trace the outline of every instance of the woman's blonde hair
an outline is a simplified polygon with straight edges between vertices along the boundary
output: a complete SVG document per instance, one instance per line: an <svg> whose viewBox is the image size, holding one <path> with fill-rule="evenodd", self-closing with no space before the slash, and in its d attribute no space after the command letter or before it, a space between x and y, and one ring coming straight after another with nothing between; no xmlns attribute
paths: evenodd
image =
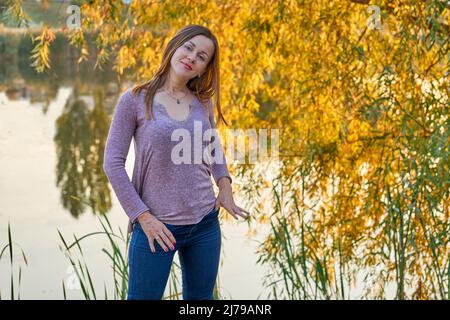
<svg viewBox="0 0 450 320"><path fill-rule="evenodd" d="M219 126L222 122L228 125L222 114L220 102L220 97L219 48L217 39L209 29L200 25L188 25L179 30L167 45L164 51L161 65L152 78L146 82L135 86L132 90L133 95L137 95L140 91L145 90L146 119L150 120L150 113L154 118L153 107L153 98L157 90L163 86L169 74L171 59L175 51L187 41L192 38L198 35L202 35L210 39L214 45L214 50L213 55L208 64L205 71L201 76L197 76L191 79L187 82L187 86L190 91L195 94L201 103L207 108L206 102L215 94L215 104L218 115L218 120L214 122Z"/></svg>

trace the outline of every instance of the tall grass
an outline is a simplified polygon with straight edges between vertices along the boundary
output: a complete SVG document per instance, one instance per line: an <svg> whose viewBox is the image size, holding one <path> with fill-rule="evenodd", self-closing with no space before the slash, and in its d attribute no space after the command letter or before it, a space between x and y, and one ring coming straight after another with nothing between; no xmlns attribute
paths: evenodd
<svg viewBox="0 0 450 320"><path fill-rule="evenodd" d="M339 208L334 202L332 207L319 197L307 202L306 188L296 189L289 184L283 185L280 179L276 180L272 189L275 201L271 221L272 232L261 246L258 263L271 265L272 272L266 275L265 284L272 289L270 296L275 298L300 299L349 299L358 298L381 299L450 299L450 221L448 217L448 174L433 168L432 159L420 155L412 159L406 156L386 160L375 172L377 176L368 182L366 198L360 198L360 207L342 214L338 209L328 211L324 208ZM399 175L393 174L393 164L406 163L406 170L401 170ZM308 180L308 174L299 169L299 181ZM441 153L443 165L448 164L448 154ZM345 196L350 199L357 194L351 189ZM367 210L374 209L378 204L381 210ZM428 152L432 147L425 150L422 155Z"/></svg>
<svg viewBox="0 0 450 320"><path fill-rule="evenodd" d="M270 264L273 271L265 276L264 284L272 290L267 298L297 300L338 299L348 299L350 292L350 276L347 271L343 258L340 242L334 243L335 251L328 251L325 244L318 239L312 223L305 218L305 211L300 209L297 201L293 197L294 214L288 215L283 211L279 192L274 184L273 190L276 201L276 210L281 214L272 216L271 224L272 232L260 248L260 254L257 263Z"/></svg>
<svg viewBox="0 0 450 320"><path fill-rule="evenodd" d="M402 212L396 208L396 198L391 198L392 203L385 221L380 227L383 232L378 240L361 238L353 240L351 249L356 254L347 254L343 251L341 239L332 235L332 242L323 241L323 236L314 223L305 219L305 212L300 209L294 199L295 209L293 214L274 215L271 221L272 232L261 248L258 263L269 264L272 270L265 278L264 284L272 289L268 298L297 300L322 299L353 299L357 298L388 299L387 287L396 287L394 299L449 299L450 267L448 244L440 240L440 235L432 231L432 226L423 224L417 228L423 229L426 236L427 246L420 250L410 250L410 246L414 246L414 235L410 215ZM379 251L375 251L371 246L373 240L378 241ZM422 273L417 272L413 262L423 268ZM365 264L367 256L371 258L373 264ZM357 281L357 275L362 277Z"/></svg>
<svg viewBox="0 0 450 320"><path fill-rule="evenodd" d="M10 300L16 300L14 299L20 300L21 296L20 295L20 288L22 277L22 267L23 266L19 265L18 277L17 282L15 281L14 270L14 244L12 238L12 234L10 224L8 221L8 243L4 246L0 252L0 262L2 259L7 249L8 250L10 259L9 258L10 264ZM22 248L20 248L21 252L21 256L26 266L28 266L28 262L25 254ZM4 299L0 289L0 300ZM17 292L17 297L15 296ZM17 290L16 288L17 285Z"/></svg>

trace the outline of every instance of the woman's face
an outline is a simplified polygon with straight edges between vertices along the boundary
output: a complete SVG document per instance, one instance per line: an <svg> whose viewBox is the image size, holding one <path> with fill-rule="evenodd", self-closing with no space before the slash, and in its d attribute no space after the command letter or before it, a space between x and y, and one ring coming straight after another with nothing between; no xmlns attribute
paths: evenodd
<svg viewBox="0 0 450 320"><path fill-rule="evenodd" d="M171 60L171 65L174 73L183 78L190 79L202 74L205 71L206 67L211 59L214 52L214 44L210 39L202 35L198 35L188 40L176 50Z"/></svg>

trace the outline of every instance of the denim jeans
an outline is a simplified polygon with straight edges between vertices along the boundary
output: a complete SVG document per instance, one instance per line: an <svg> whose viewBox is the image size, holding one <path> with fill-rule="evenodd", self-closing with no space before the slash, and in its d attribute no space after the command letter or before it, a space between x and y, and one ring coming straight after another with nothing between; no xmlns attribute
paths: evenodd
<svg viewBox="0 0 450 320"><path fill-rule="evenodd" d="M129 267L128 300L158 300L162 299L169 275L175 252L178 252L182 274L182 292L183 300L213 300L213 291L217 276L220 259L221 241L221 231L219 219L219 209L210 211L198 224L178 225L165 224L175 238L176 242L172 251L169 247L166 253L156 240L154 240L155 253L151 251L148 239L139 223L135 224L130 243L129 252Z"/></svg>

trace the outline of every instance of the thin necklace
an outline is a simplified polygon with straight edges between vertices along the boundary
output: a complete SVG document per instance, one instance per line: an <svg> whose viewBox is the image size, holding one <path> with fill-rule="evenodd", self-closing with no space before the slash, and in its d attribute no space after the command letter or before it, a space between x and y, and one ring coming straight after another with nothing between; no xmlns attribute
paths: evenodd
<svg viewBox="0 0 450 320"><path fill-rule="evenodd" d="M187 92L183 97L179 98L172 96L172 95L168 90L164 90L169 94L169 96L176 100L177 104L180 104L180 99L182 99L189 94Z"/></svg>

